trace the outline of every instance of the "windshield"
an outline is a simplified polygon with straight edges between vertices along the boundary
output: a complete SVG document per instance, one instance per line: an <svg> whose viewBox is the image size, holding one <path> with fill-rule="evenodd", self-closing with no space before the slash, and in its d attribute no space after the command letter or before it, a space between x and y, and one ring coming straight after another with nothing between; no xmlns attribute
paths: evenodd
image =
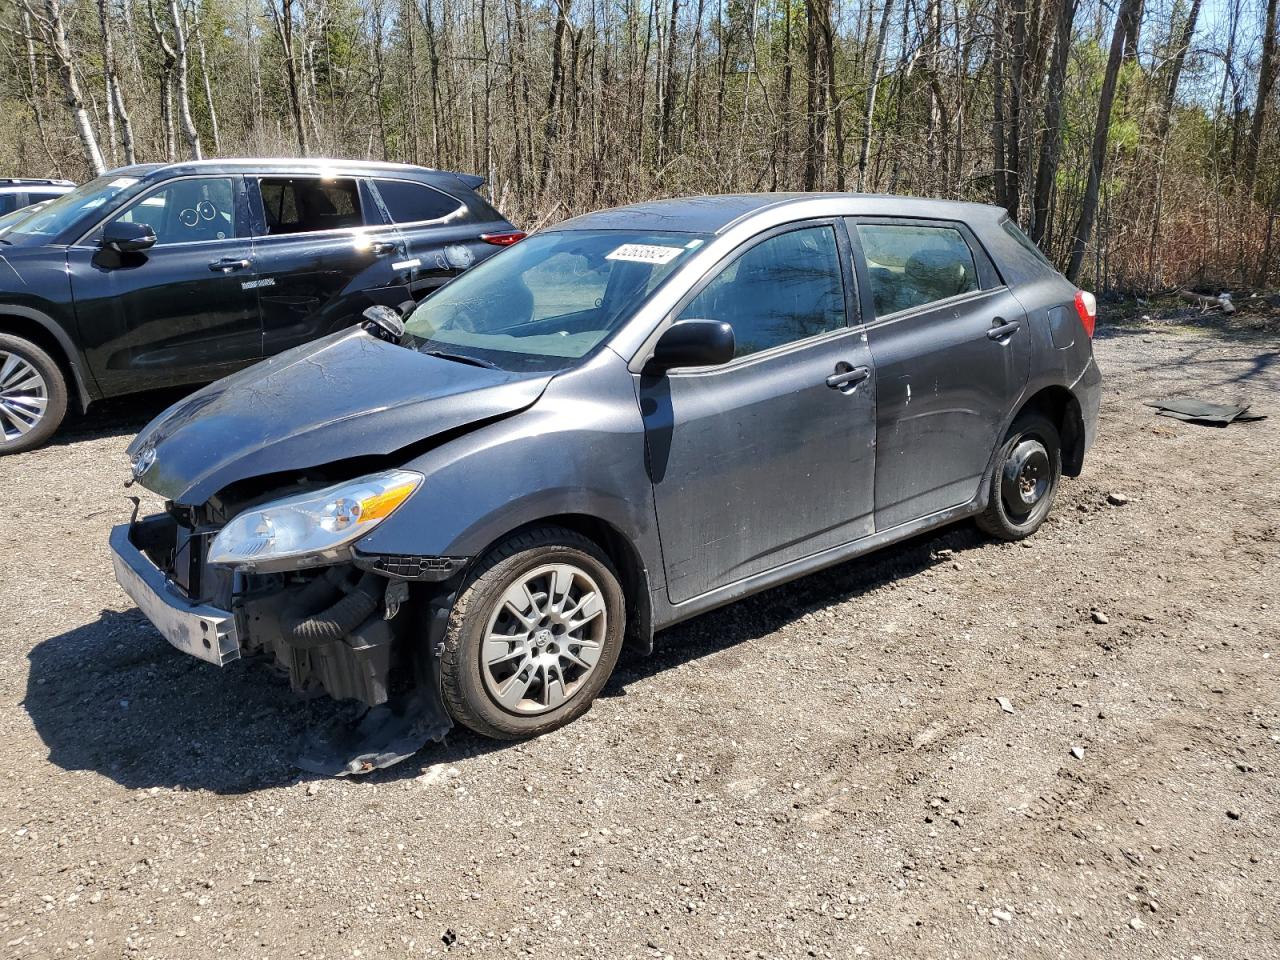
<svg viewBox="0 0 1280 960"><path fill-rule="evenodd" d="M0 217L0 235L11 229L27 217L48 205L49 201L42 201L35 204L19 208Z"/></svg>
<svg viewBox="0 0 1280 960"><path fill-rule="evenodd" d="M555 370L585 356L617 329L708 237L699 234L666 232L566 230L534 235L480 264L424 300L405 323L416 350L472 359L511 370Z"/></svg>
<svg viewBox="0 0 1280 960"><path fill-rule="evenodd" d="M90 181L50 202L32 216L24 218L10 230L6 238L11 240L29 236L46 239L60 234L87 213L114 199L122 192L136 185L140 180L134 177L106 175Z"/></svg>

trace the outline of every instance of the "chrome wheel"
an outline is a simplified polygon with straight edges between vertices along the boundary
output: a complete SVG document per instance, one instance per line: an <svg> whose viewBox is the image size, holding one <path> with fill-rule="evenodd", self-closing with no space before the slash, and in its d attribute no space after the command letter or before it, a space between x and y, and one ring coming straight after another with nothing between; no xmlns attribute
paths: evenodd
<svg viewBox="0 0 1280 960"><path fill-rule="evenodd" d="M505 710L524 715L538 715L558 708L580 691L600 660L608 627L605 598L595 579L581 568L565 562L540 566L519 576L503 593L489 619L481 652L481 672L487 692Z"/></svg>
<svg viewBox="0 0 1280 960"><path fill-rule="evenodd" d="M0 350L0 442L11 442L20 439L37 426L44 417L49 397L47 384L36 368L21 356L15 353Z"/></svg>

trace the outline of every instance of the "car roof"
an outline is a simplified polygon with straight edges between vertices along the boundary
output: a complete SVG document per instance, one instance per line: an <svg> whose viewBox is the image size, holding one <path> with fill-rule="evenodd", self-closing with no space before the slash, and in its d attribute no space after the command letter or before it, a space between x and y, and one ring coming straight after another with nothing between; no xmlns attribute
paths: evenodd
<svg viewBox="0 0 1280 960"><path fill-rule="evenodd" d="M166 164L156 163L135 164L108 171L107 176L127 176L145 179L159 179L196 173L242 173L251 171L260 173L323 172L352 176L391 175L430 181L446 177L455 179L473 189L483 184L484 179L478 176L429 168L417 165L381 161L310 157L306 158L226 158L180 161Z"/></svg>
<svg viewBox="0 0 1280 960"><path fill-rule="evenodd" d="M851 201L856 215L877 216L923 217L970 222L994 222L1008 215L1003 208L978 203L878 194L834 193L764 193L685 197L639 203L582 215L563 222L550 229L621 229L720 234L742 221L759 213L796 204L831 200L831 215L851 215Z"/></svg>

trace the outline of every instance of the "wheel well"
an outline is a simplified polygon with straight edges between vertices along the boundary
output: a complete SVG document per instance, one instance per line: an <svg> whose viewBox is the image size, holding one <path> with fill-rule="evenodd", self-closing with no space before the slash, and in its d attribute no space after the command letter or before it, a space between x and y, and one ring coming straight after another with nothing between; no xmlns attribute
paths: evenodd
<svg viewBox="0 0 1280 960"><path fill-rule="evenodd" d="M652 615L647 571L639 553L629 539L609 523L597 517L581 514L562 514L544 517L522 525L504 535L476 556L482 556L501 540L527 529L545 526L561 526L574 531L590 540L603 550L616 567L622 582L627 612L627 628L625 642L636 647L643 654L651 653L653 642Z"/></svg>
<svg viewBox="0 0 1280 960"><path fill-rule="evenodd" d="M1062 442L1062 473L1072 477L1079 476L1083 466L1084 450L1084 424L1080 405L1069 389L1056 385L1042 389L1027 400L1019 411L1035 410L1048 418L1057 426Z"/></svg>
<svg viewBox="0 0 1280 960"><path fill-rule="evenodd" d="M34 344L49 355L58 366L66 381L68 392L78 402L82 412L88 405L88 396L61 343L45 326L33 319L16 315L0 313L0 332L22 338Z"/></svg>

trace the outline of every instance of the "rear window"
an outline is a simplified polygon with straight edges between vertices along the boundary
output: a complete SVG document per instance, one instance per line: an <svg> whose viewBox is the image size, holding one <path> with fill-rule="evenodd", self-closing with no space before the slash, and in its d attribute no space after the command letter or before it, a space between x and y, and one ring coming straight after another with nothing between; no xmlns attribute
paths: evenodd
<svg viewBox="0 0 1280 960"><path fill-rule="evenodd" d="M263 178L259 181L268 235L276 235L358 227L364 223L356 180L343 178L329 179L298 177Z"/></svg>
<svg viewBox="0 0 1280 960"><path fill-rule="evenodd" d="M381 196L393 223L410 223L443 219L462 210L464 205L453 197L423 184L399 180L380 180L375 181L378 192Z"/></svg>
<svg viewBox="0 0 1280 960"><path fill-rule="evenodd" d="M0 194L0 215L11 212L19 207L17 194L8 193L10 194Z"/></svg>

